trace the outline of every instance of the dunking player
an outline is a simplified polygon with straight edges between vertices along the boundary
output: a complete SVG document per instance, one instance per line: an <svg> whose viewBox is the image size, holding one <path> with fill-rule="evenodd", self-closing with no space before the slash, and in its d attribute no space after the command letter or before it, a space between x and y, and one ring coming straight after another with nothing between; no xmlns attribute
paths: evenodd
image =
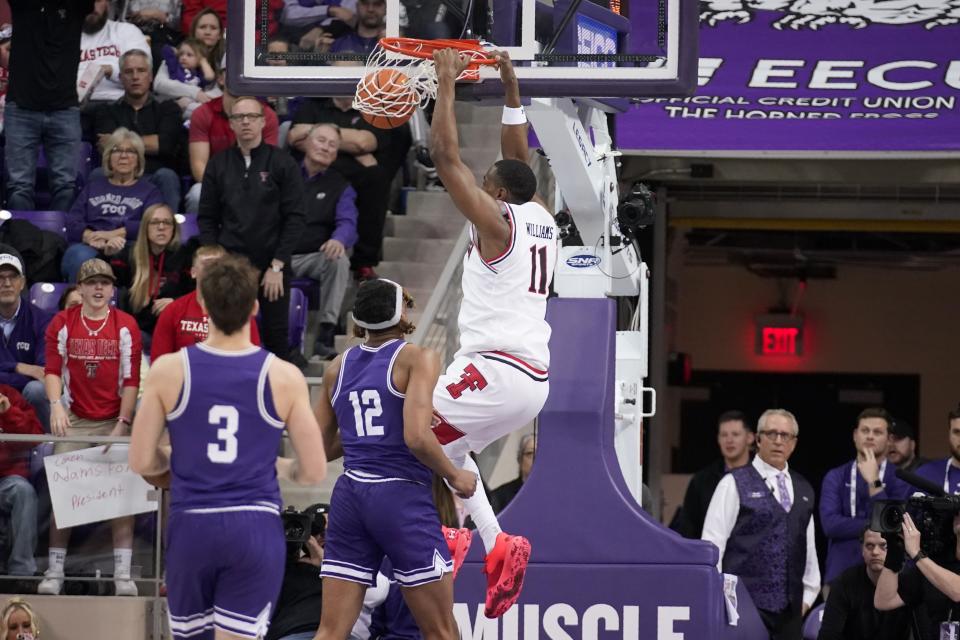
<svg viewBox="0 0 960 640"><path fill-rule="evenodd" d="M172 492L166 565L170 627L174 638L230 640L264 637L284 575L285 537L279 514L281 501L276 468L293 480L306 484L320 483L326 470L322 438L310 406L305 380L296 368L251 343L249 324L257 306L258 274L244 257L223 257L207 267L200 285L203 304L209 317L209 335L206 341L157 358L150 370L134 426L130 450L130 469L144 475L158 475L170 467ZM284 425L288 430L298 461L276 459ZM165 426L169 429L172 451L167 452L158 445Z"/></svg>
<svg viewBox="0 0 960 640"><path fill-rule="evenodd" d="M338 356L324 374L324 390L316 410L329 459L343 456L345 472L337 481L332 496L321 574L324 578L320 626L315 640L346 640L360 613L366 588L376 585L376 574L385 556L389 560L394 576L425 640L455 640L459 634L453 615L452 563L446 543L440 533L440 520L431 497L432 469L442 476L458 494L466 498L475 492L478 477L454 466L445 455L431 431L433 389L438 379L439 365L437 354L405 342L402 337L413 329L405 315L406 301L401 287L392 281L380 279L364 282L358 290L352 315L367 340Z"/></svg>
<svg viewBox="0 0 960 640"><path fill-rule="evenodd" d="M436 421L434 430L446 453L457 467L479 473L468 452L481 450L495 440L527 424L539 414L547 397L550 328L545 319L547 297L557 258L559 235L553 218L536 196L536 179L528 164L526 117L521 106L518 83L508 56L497 54L506 97L501 134L502 159L489 169L479 187L470 169L461 161L454 110L454 84L467 62L453 49L434 53L439 85L431 131L431 154L441 180L461 213L472 223L472 243L464 260L462 283L463 298L459 319L461 348L432 395ZM504 534L482 489L464 503L480 533L486 552L484 571L487 575L486 616L495 618L505 613L518 598L531 548L526 538ZM456 556L464 553L470 542L457 548Z"/></svg>

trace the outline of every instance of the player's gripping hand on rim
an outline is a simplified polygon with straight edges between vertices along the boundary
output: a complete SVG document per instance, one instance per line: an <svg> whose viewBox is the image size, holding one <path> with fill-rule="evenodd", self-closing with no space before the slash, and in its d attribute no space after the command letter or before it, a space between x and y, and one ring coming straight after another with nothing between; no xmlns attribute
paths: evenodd
<svg viewBox="0 0 960 640"><path fill-rule="evenodd" d="M470 59L458 50L453 48L448 48L434 51L433 55L437 76L439 81L455 82L460 75L470 64Z"/></svg>

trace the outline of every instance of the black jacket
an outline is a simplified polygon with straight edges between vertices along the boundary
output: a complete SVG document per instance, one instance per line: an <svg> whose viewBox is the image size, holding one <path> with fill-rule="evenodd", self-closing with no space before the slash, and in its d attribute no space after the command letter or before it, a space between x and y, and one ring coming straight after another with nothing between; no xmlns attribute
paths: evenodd
<svg viewBox="0 0 960 640"><path fill-rule="evenodd" d="M304 230L305 220L303 197L303 183L299 167L290 156L278 148L263 143L251 151L251 162L248 169L239 147L232 147L213 156L208 163L203 177L198 219L202 244L219 244L231 252L247 255L257 268L266 269L274 258L289 266L293 249Z"/></svg>
<svg viewBox="0 0 960 640"><path fill-rule="evenodd" d="M7 102L15 102L19 108L37 111L50 111L70 108L78 105L76 85L80 54L81 29L86 15L93 11L94 0L9 0L12 20L16 25L11 45Z"/></svg>
<svg viewBox="0 0 960 640"><path fill-rule="evenodd" d="M349 185L346 179L336 171L328 170L322 174L306 181L304 187L305 225L304 232L295 245L294 254L306 254L316 252L332 235L336 227L336 208L341 196Z"/></svg>

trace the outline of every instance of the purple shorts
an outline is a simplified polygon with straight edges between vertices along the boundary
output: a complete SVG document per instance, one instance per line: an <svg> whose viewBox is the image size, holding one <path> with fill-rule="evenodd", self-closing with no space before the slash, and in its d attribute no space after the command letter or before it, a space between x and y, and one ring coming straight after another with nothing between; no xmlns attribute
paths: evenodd
<svg viewBox="0 0 960 640"><path fill-rule="evenodd" d="M378 479L362 481L350 476L349 471L337 480L332 495L324 548L325 553L321 571L324 576L375 586L378 570L384 557L390 558L395 580L403 587L411 587L441 579L444 573L453 571L448 546L442 535L439 517L432 499L431 488L411 481Z"/></svg>
<svg viewBox="0 0 960 640"><path fill-rule="evenodd" d="M169 518L166 560L166 579L170 629L175 639L213 640L215 627L248 639L255 639L266 635L270 619L280 591L285 565L285 538L281 520L276 513L254 510L236 510L201 513L175 512Z"/></svg>

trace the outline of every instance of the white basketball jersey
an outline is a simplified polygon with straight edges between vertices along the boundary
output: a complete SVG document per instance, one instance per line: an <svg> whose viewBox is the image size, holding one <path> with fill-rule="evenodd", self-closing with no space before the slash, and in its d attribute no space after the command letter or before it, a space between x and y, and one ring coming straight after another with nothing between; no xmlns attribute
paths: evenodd
<svg viewBox="0 0 960 640"><path fill-rule="evenodd" d="M504 351L543 369L549 366L548 342L552 331L545 318L547 300L558 254L559 233L552 215L538 203L532 201L521 205L499 203L511 228L510 243L500 255L488 261L481 257L476 229L471 227L471 244L464 259L462 282L463 299L459 316L459 326L461 347L457 355L488 351Z"/></svg>

